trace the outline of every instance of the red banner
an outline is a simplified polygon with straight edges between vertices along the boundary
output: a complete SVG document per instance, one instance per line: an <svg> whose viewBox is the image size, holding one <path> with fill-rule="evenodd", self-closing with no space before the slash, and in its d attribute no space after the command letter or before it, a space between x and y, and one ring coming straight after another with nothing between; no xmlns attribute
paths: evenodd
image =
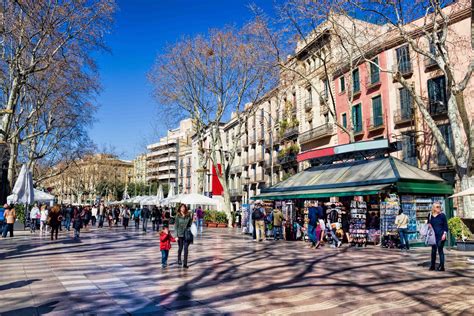
<svg viewBox="0 0 474 316"><path fill-rule="evenodd" d="M218 175L216 171L216 169L213 165L212 170L212 194L213 196L218 195L222 195L223 191L223 188L221 183L218 177ZM222 172L221 164L218 164L219 174L223 173Z"/></svg>

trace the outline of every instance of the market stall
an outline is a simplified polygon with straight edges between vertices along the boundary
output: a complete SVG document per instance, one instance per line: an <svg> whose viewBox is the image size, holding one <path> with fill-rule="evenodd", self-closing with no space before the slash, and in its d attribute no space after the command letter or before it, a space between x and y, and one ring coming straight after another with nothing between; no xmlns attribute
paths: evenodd
<svg viewBox="0 0 474 316"><path fill-rule="evenodd" d="M441 178L393 157L382 157L373 159L327 164L309 168L269 188L263 190L255 199L279 201L281 207L284 211L287 205L296 205L295 209L321 201L325 203L341 203L341 207L350 210L349 232L353 237L354 243L358 245L370 243L377 244L384 240L385 236L389 236L395 233L396 228L394 222L400 208L409 216L409 223L410 239L412 243L421 242L420 237L418 233L420 226L427 218L431 205L435 202L440 202L449 217L451 213L447 198L453 191L452 187ZM290 220L295 221L298 217L291 215Z"/></svg>

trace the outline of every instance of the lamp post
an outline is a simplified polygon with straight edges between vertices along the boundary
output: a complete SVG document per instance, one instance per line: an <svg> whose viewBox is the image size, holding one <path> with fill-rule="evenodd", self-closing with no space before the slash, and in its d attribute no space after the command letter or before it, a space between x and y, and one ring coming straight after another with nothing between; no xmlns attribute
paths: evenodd
<svg viewBox="0 0 474 316"><path fill-rule="evenodd" d="M250 204L250 178L248 174L245 178L247 185L247 204Z"/></svg>

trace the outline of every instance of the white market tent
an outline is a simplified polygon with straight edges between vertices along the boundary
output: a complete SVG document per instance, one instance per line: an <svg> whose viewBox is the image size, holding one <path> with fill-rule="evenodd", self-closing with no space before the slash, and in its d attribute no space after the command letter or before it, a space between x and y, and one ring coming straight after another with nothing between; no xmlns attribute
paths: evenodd
<svg viewBox="0 0 474 316"><path fill-rule="evenodd" d="M474 195L474 187L470 187L472 188L469 188L465 190L455 194L449 197L451 198L467 196Z"/></svg>
<svg viewBox="0 0 474 316"><path fill-rule="evenodd" d="M24 164L21 169L12 191L12 195L7 197L7 202L11 204L11 203L15 203L32 204L34 200L35 194L33 186L32 174L27 168Z"/></svg>
<svg viewBox="0 0 474 316"><path fill-rule="evenodd" d="M45 192L35 189L33 189L34 195L33 201L32 201L27 204L32 204L34 200L34 202L45 203L49 203L54 202L54 196ZM14 194L13 194L7 197L7 203L11 204L12 203L16 203L15 201Z"/></svg>
<svg viewBox="0 0 474 316"><path fill-rule="evenodd" d="M207 196L195 193L190 193L192 194L182 194L177 196L173 198L168 202L173 203L181 203L191 205L209 205L216 206L218 203L218 201L208 197Z"/></svg>

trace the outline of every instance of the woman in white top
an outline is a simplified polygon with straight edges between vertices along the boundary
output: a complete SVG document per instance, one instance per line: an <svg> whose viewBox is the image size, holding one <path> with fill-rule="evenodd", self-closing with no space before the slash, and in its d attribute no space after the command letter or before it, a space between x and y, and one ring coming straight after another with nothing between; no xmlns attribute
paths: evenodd
<svg viewBox="0 0 474 316"><path fill-rule="evenodd" d="M47 233L47 225L46 223L48 215L48 210L46 207L46 205L42 205L41 207L41 211L40 222L41 220L40 229L40 234Z"/></svg>
<svg viewBox="0 0 474 316"><path fill-rule="evenodd" d="M40 211L36 203L35 203L33 207L30 212L30 232L32 233L36 231L36 228L37 222L40 216Z"/></svg>
<svg viewBox="0 0 474 316"><path fill-rule="evenodd" d="M408 229L407 230L408 226L409 219L407 215L403 214L403 210L401 208L399 211L399 215L396 217L395 222L396 226L397 226L400 238L401 245L401 249L404 249L409 250Z"/></svg>

